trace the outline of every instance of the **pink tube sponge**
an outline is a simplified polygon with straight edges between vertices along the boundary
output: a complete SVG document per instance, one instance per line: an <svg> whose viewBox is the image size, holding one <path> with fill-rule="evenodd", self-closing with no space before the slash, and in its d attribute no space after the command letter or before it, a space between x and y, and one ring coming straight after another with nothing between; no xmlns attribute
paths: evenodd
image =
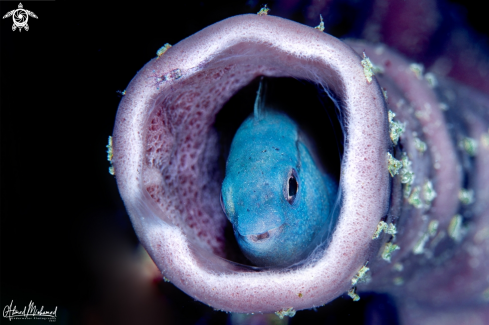
<svg viewBox="0 0 489 325"><path fill-rule="evenodd" d="M368 83L360 58L351 48L335 38L312 28L283 19L269 16L244 15L230 18L209 27L175 45L161 57L148 63L132 81L119 107L114 133L114 154L113 163L120 191L139 237L165 276L188 294L218 309L237 312L272 312L291 307L297 310L322 305L351 288L351 279L367 260L377 244L371 240L378 223L387 211L389 194L389 175L387 169L388 135L387 112L379 86L375 81ZM336 231L328 247L315 262L293 270L275 270L251 272L219 258L222 254L224 216L219 210L219 182L205 173L215 151L215 138L211 128L216 114L225 102L258 75L307 79L322 85L342 103L347 142L342 165L341 188L343 200ZM171 77L172 72L179 71L177 77ZM215 194L210 199L203 192Z"/></svg>
<svg viewBox="0 0 489 325"><path fill-rule="evenodd" d="M382 48L376 49L367 44L350 43L360 53L364 51L375 61L372 65L345 43L316 29L287 20L266 15L243 15L230 18L210 26L175 45L145 65L131 82L119 106L113 136L113 165L119 189L139 238L165 277L192 297L220 310L245 313L299 310L322 305L349 291L352 297L368 271L373 280L362 288L393 293L402 299L429 301L428 296L398 287L408 280L424 282L418 275L430 269L417 264L431 265L436 257L463 245L467 240L487 242L485 235L463 230L470 223L462 216L453 223L455 213L462 211L457 196L462 184L460 163L469 153L456 153L457 145L449 134L438 93L422 78L415 76L406 60ZM309 81L322 87L337 105L344 138L344 151L341 163L338 218L333 234L307 261L296 267L284 269L259 269L245 266L226 260L225 217L220 208L219 199L222 177L216 169L219 152L218 135L213 127L216 115L229 99L258 76L295 78ZM393 111L404 125L399 143L392 141ZM396 173L389 174L390 157L397 158L403 177L414 175L409 184ZM475 122L474 113L461 118L479 127L476 136L482 139L487 122ZM479 207L471 222L486 227L487 213ZM478 94L472 97L484 106L488 103L487 97ZM487 192L487 185L477 184L478 194ZM478 265L478 275L488 269L485 263ZM370 80L370 74L384 70L384 74ZM474 289L466 294L477 292L480 302L483 289ZM419 149L420 142L428 146L422 153ZM480 176L487 168L478 164ZM462 232L455 238L453 226ZM431 253L420 258L418 252ZM390 100L383 92L387 88Z"/></svg>

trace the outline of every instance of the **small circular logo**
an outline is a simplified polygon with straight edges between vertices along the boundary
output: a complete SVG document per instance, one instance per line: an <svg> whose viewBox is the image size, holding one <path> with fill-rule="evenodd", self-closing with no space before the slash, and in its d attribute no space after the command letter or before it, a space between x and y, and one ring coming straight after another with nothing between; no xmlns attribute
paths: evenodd
<svg viewBox="0 0 489 325"><path fill-rule="evenodd" d="M5 16L4 14L3 18L7 18L11 16L12 16L13 20L12 30L14 31L18 28L19 32L24 28L27 32L29 29L29 27L27 23L28 22L28 18L29 16L37 19L38 17L32 12L28 10L23 9L23 5L19 2L18 9L10 11Z"/></svg>

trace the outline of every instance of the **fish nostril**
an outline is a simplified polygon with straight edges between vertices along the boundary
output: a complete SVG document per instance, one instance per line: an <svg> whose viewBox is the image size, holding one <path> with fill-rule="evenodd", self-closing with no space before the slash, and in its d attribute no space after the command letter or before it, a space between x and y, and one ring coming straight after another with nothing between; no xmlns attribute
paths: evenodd
<svg viewBox="0 0 489 325"><path fill-rule="evenodd" d="M266 232L261 234L255 235L250 235L249 237L253 242L262 241L269 238L270 237L270 233L268 231Z"/></svg>

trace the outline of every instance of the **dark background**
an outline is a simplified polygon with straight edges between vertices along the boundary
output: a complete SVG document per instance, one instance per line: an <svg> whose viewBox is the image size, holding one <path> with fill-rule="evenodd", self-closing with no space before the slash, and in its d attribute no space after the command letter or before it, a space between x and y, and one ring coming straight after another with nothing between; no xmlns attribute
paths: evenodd
<svg viewBox="0 0 489 325"><path fill-rule="evenodd" d="M58 307L58 324L79 324L183 323L190 324L225 323L230 321L227 314L215 311L203 304L195 301L168 283L160 282L141 256L136 238L118 192L114 177L109 175L106 154L107 137L111 134L120 95L132 78L164 43L174 44L213 23L237 14L257 12L263 3L251 1L180 1L151 3L133 2L129 5L72 2L68 5L60 2L23 2L24 8L34 12L39 18L29 18L30 31L11 31L12 18L2 19L0 29L0 70L1 220L1 265L0 299L2 308L12 301L20 310L31 301L48 310ZM299 312L290 322L295 323L310 322L334 324L367 323L372 314L383 314L386 325L396 321L395 309L390 298L379 295L364 295L358 304L342 298L316 311ZM453 26L463 26L487 48L488 27L485 6L474 1L439 2L442 22L436 43L441 45ZM335 1L325 18L328 31L338 37L358 37L370 12L371 1L352 1ZM267 1L272 14L314 26L319 22L307 19L307 10L313 1ZM0 15L17 8L18 2L0 2ZM436 55L437 48L432 48L429 55Z"/></svg>

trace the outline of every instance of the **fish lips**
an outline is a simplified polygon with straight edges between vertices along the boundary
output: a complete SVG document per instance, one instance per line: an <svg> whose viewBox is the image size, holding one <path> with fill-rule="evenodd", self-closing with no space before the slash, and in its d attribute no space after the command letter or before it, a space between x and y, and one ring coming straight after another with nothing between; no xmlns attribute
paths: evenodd
<svg viewBox="0 0 489 325"><path fill-rule="evenodd" d="M284 222L282 225L258 234L243 235L236 231L238 242L244 254L251 262L264 267L271 267L269 266L280 267L291 265L290 254L284 254L284 248L283 244L286 233L287 226Z"/></svg>

